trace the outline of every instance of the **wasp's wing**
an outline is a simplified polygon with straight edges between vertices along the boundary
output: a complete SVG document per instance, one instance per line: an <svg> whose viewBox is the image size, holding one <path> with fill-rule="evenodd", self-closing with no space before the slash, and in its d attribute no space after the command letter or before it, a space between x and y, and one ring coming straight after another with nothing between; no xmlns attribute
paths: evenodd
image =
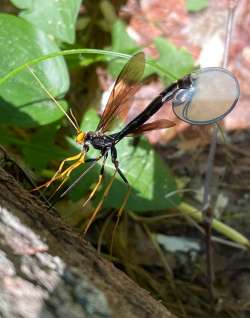
<svg viewBox="0 0 250 318"><path fill-rule="evenodd" d="M106 106L101 117L100 121L96 130L104 132L108 130L111 126L113 121L119 113L122 113L123 106L129 108L132 102L132 97L137 91L141 87L140 82L142 78L144 72L145 62L145 56L143 52L139 52L131 57L120 73L115 83Z"/></svg>
<svg viewBox="0 0 250 318"><path fill-rule="evenodd" d="M141 126L137 128L133 131L132 130L131 135L140 135L140 134L154 130L162 129L167 128L169 128L175 126L175 123L172 121L165 119L161 119L163 120L158 120L148 123L144 124Z"/></svg>

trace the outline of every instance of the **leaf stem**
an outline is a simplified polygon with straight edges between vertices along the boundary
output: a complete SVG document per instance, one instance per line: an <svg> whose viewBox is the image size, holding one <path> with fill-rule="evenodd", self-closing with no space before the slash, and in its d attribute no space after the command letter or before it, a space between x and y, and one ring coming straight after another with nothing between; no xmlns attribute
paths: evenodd
<svg viewBox="0 0 250 318"><path fill-rule="evenodd" d="M78 54L96 54L113 57L120 58L128 59L132 56L128 54L121 53L105 50L92 49L82 48L84 49L79 49L65 50L51 53L36 58L28 61L20 65L2 77L0 79L0 85L1 85L9 79L19 73L23 70L30 66L35 65L43 61L61 56L64 56ZM172 74L161 67L158 63L153 60L148 60L146 63L156 69L157 71L174 80L175 78Z"/></svg>

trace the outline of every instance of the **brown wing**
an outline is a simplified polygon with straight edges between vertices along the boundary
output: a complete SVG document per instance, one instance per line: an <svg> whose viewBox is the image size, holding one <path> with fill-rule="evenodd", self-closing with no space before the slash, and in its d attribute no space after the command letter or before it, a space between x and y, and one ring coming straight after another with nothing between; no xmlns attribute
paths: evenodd
<svg viewBox="0 0 250 318"><path fill-rule="evenodd" d="M145 56L143 52L139 52L131 57L120 73L116 81L106 106L104 110L99 123L96 130L104 132L108 130L112 124L113 120L116 118L117 114L121 112L122 107L126 104L126 107L130 107L132 101L132 97L140 87L140 82L142 78L144 72L145 62Z"/></svg>
<svg viewBox="0 0 250 318"><path fill-rule="evenodd" d="M132 130L131 135L140 135L140 134L154 130L162 129L167 128L169 128L175 126L175 123L171 121L166 119L161 119L163 120L158 120L148 123L144 124L133 131Z"/></svg>

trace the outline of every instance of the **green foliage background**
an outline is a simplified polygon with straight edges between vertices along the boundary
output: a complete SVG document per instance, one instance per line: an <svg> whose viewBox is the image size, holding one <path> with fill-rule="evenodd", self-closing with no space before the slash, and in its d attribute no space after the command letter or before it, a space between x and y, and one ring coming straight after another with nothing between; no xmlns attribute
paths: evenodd
<svg viewBox="0 0 250 318"><path fill-rule="evenodd" d="M98 66L106 67L107 71L115 79L131 55L145 48L139 47L126 31L126 24L116 16L120 8L113 6L109 0L88 1L72 0L12 0L7 13L0 13L0 144L5 146L22 161L25 166L32 170L38 184L48 181L54 174L62 160L79 152L79 148L75 142L75 131L61 111L48 96L32 75L29 68L33 70L47 88L66 110L72 109L82 130L87 131L95 129L99 120L98 114L101 94L97 79L96 72ZM121 226L121 240L118 236L118 256L127 272L145 288L164 301L179 317L178 301L183 297L187 310L198 317L204 317L210 313L199 286L195 285L198 270L204 267L204 258L195 268L193 274L188 277L191 281L177 279L174 286L174 276L170 272L161 249L147 227L147 223L158 221L158 225L169 216L165 210L173 208L184 213L186 218L190 218L198 223L203 221L202 213L182 200L178 193L177 182L170 169L160 156L143 137L135 148L130 137L119 142L117 148L120 167L128 179L132 189L127 207L131 219L138 220L144 234L142 245L146 242L144 251L151 253L151 247L147 250L147 246L154 246L157 253L167 269L164 273L164 285L158 275L159 262L153 259L151 263L146 262L144 269L140 259L129 260L130 256L138 255L131 248L135 241L127 243L129 235ZM153 44L159 55L158 59L147 58L145 77L156 74L166 85L192 71L194 67L194 61L190 53L182 48L178 48L166 38L157 37ZM99 163L76 185L63 201L62 215L71 225L81 225L84 211L81 204L96 184L100 168ZM106 208L118 211L127 189L120 177L116 176L115 182L104 204ZM243 235L218 220L213 220L212 228L242 246L249 248L250 243ZM114 172L113 164L109 160L106 166L104 183L91 203L95 207ZM208 6L208 0L186 0L186 9L194 13ZM176 237L164 235L163 239L168 243L171 237L171 248L177 243L185 246L186 237ZM86 169L87 164L75 170L67 184L68 186ZM157 271L157 279L153 281L150 275ZM195 300L195 304L188 301L191 295ZM82 2L87 11L81 11ZM89 155L94 156L97 152L91 151ZM106 242L111 239L108 227L108 238ZM148 212L147 218L140 215ZM148 273L146 268L153 264ZM103 228L107 225L105 217ZM134 267L129 267L130 260ZM168 305L172 300L172 308ZM147 239L152 242L148 245Z"/></svg>
<svg viewBox="0 0 250 318"><path fill-rule="evenodd" d="M132 54L142 49L127 34L125 24L116 17L115 9L106 1L99 1L98 14L98 21L93 22L92 17L78 15L81 1L31 1L13 0L12 2L19 10L18 15L8 14L0 14L0 82L0 115L1 131L0 142L10 147L16 146L26 164L45 180L54 174L59 161L79 151L75 145L69 124L60 110L39 85L27 68L9 77L9 72L15 71L20 65L31 62L35 59L55 52L55 57L49 59L45 57L40 63L34 63L31 68L41 80L47 89L58 99L65 109L69 107L66 93L75 94L69 90L70 84L70 72L84 73L88 69L94 70L98 63L108 63L108 70L112 76L116 77L127 59L121 59L119 53ZM169 169L159 156L146 141L142 140L135 151L129 140L123 140L118 147L119 158L121 167L133 188L132 194L129 200L128 207L136 212L155 211L175 206L180 203L180 198L176 195L168 195L176 190L175 180ZM158 60L150 60L146 68L145 77L157 72L166 83L193 70L193 60L191 55L183 49L179 49L166 39L156 38L155 44L160 56ZM93 26L96 22L95 31L107 35L107 44L103 47L115 53L99 50L92 52L85 48L85 53L77 54L77 48L95 44L85 35L92 32ZM94 130L98 119L91 102L83 106L78 119L83 130ZM98 177L99 167L96 167L95 171L91 173L76 186L70 195L71 199L77 200L89 191ZM121 204L124 187L123 182L117 177L109 197L105 202L106 207L117 207ZM110 161L107 166L106 183L114 172ZM70 50L74 49L76 54L62 56ZM144 164L142 158L147 158ZM81 167L78 173L83 172ZM66 47L68 51L62 51Z"/></svg>

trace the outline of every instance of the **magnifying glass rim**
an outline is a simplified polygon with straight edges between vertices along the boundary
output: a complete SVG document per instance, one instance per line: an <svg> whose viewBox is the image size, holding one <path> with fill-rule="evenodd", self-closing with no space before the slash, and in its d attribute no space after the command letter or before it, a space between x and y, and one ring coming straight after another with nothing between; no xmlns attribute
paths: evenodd
<svg viewBox="0 0 250 318"><path fill-rule="evenodd" d="M233 73L222 67L208 67L204 68L199 69L201 70L196 71L189 75L192 77L194 73L194 76L198 75L201 73L212 71L220 71L226 73L235 81L238 94L233 104L232 105L226 112L219 116L215 118L205 121L199 121L186 119L185 117L182 117L176 113L175 108L172 101L172 107L173 111L178 118L190 124L197 125L204 125L213 124L221 120L228 114L231 112L237 103L239 99L240 95L240 87L239 83L237 79L234 75Z"/></svg>

